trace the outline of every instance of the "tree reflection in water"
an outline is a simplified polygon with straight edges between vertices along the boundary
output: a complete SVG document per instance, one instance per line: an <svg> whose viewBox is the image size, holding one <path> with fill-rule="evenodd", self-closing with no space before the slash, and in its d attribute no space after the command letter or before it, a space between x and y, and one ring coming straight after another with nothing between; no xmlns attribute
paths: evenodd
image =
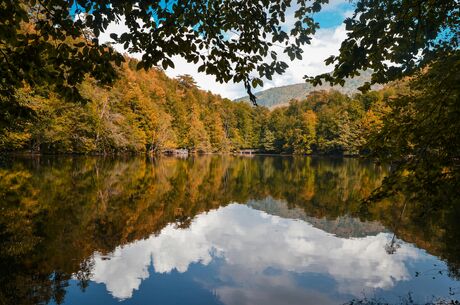
<svg viewBox="0 0 460 305"><path fill-rule="evenodd" d="M87 288L94 274L94 252L101 259L120 246L158 234L172 222L179 228L188 228L196 215L236 202L286 218L298 218L343 238L363 236L389 228L398 238L415 245L447 262L450 277L458 278L460 267L460 215L458 203L422 214L418 205L408 205L402 215L403 201L397 198L372 205L363 205L361 200L370 194L379 184L386 173L385 169L368 162L351 159L259 157L245 158L226 156L204 156L185 159L165 158L152 159L136 158L112 158L68 157L14 158L0 166L0 197L2 202L0 220L0 304L33 304L53 302L60 304L65 299L66 287L71 279L77 279L82 290ZM287 203L282 206L264 201L268 198Z"/></svg>

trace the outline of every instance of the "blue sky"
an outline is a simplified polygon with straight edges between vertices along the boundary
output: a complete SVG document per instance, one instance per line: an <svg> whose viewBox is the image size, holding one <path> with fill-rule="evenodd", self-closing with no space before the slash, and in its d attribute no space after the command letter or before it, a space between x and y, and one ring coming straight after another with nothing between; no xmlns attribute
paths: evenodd
<svg viewBox="0 0 460 305"><path fill-rule="evenodd" d="M347 12L353 11L353 5L347 1L331 1L333 2L337 2L337 4L332 3L333 8L329 9L325 5L325 10L318 13L313 16L316 21L319 22L320 26L325 29L330 28L334 28L339 26L343 23L344 17Z"/></svg>

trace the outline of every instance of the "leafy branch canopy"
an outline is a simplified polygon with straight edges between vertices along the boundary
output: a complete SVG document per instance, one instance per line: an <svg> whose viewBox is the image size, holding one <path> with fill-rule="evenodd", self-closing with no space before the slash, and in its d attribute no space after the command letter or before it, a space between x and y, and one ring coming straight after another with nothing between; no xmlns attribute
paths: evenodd
<svg viewBox="0 0 460 305"><path fill-rule="evenodd" d="M2 96L12 96L15 89L25 84L52 85L66 97L78 99L79 95L75 86L88 74L104 84L110 84L117 75L112 63L121 64L123 56L99 40L100 34L107 31L111 22L124 22L129 31L120 35L111 32L110 37L130 51L144 53L137 67L147 69L155 66L174 67L173 57L178 55L195 64L200 63L199 70L215 76L218 82L243 82L248 90L262 84L262 78L271 79L275 73L282 74L289 65L279 59L279 50L288 54L291 60L302 58L302 45L308 44L319 25L312 19L312 14L319 11L328 0L248 0L243 1L225 0L187 0L161 1L141 0L135 1L113 0L5 0L0 6L0 63L1 77L0 88ZM294 20L286 19L293 10Z"/></svg>

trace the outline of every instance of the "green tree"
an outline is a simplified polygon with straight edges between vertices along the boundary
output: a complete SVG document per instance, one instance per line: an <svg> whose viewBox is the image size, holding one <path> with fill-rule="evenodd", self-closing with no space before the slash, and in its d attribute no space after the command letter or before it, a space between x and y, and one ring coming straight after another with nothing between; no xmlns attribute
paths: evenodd
<svg viewBox="0 0 460 305"><path fill-rule="evenodd" d="M311 110L307 110L307 111L303 113L300 117L300 122L299 126L301 131L298 136L294 150L294 152L304 154L308 154L312 152L312 147L316 140L316 131L317 117L315 113Z"/></svg>
<svg viewBox="0 0 460 305"><path fill-rule="evenodd" d="M454 0L428 1L392 0L388 1L358 0L353 16L345 21L348 36L341 46L339 55L328 58L326 63L335 65L333 73L321 75L309 80L315 83L320 83L324 80L334 84L343 84L344 78L359 74L360 70L369 68L373 70L372 80L361 88L368 91L371 84L403 79L404 76L411 76L410 85L398 95L388 99L392 110L384 117L381 131L377 130L369 149L374 156L391 164L393 170L374 199L400 192L405 193L408 199L420 200L433 205L442 202L446 203L459 196L459 181L458 168L459 153L458 146L459 140L453 130L459 130L458 123L459 80L460 8L458 1Z"/></svg>
<svg viewBox="0 0 460 305"><path fill-rule="evenodd" d="M459 121L460 107L459 99L460 85L460 78L458 73L451 73L447 71L460 71L460 51L434 62L427 71L422 71L409 83L410 89L409 93L397 96L390 101L391 111L384 118L383 125L381 129L374 133L370 143L371 155L381 161L392 165L392 172L385 180L383 185L375 195L376 199L400 192L404 193L409 201L425 203L424 210L430 211L442 205L452 205L460 195L460 168L459 164L460 148L460 125Z"/></svg>
<svg viewBox="0 0 460 305"><path fill-rule="evenodd" d="M196 88L197 86L196 82L191 75L187 74L183 75L181 75L176 78L178 82L180 87L189 89L192 88Z"/></svg>
<svg viewBox="0 0 460 305"><path fill-rule="evenodd" d="M403 76L410 75L422 68L429 66L435 61L457 51L460 44L460 8L457 0L420 1L402 0L379 1L375 0L357 0L355 4L355 10L353 16L344 20L348 32L347 37L341 44L339 55L328 58L325 63L336 64L333 73L319 75L312 80L316 84L323 80L336 84L343 83L345 77L358 75L360 70L369 69L373 70L372 80L362 88L369 89L371 84L378 83L385 83L392 80L398 80Z"/></svg>
<svg viewBox="0 0 460 305"><path fill-rule="evenodd" d="M276 148L275 147L274 142L275 144L275 136L273 132L269 129L265 129L263 133L263 136L261 140L261 146L264 151L269 152L274 152Z"/></svg>
<svg viewBox="0 0 460 305"><path fill-rule="evenodd" d="M194 151L202 152L206 152L210 150L210 144L209 137L203 123L200 119L200 114L198 109L195 105L191 110L189 122L189 130L187 138L187 148L188 148Z"/></svg>

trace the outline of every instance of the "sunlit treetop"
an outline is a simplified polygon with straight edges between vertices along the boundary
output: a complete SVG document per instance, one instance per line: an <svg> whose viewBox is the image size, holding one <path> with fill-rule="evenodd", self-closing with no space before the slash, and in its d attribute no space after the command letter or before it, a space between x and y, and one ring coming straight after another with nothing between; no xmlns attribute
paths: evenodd
<svg viewBox="0 0 460 305"><path fill-rule="evenodd" d="M218 82L243 82L248 90L262 84L261 78L271 79L275 73L283 73L288 65L279 59L279 52L287 53L291 60L302 58L302 45L309 43L318 26L312 18L312 14L319 11L328 0L240 0L200 0L196 1L184 0L164 1L141 0L136 1L114 0L6 0L0 6L1 23L0 28L0 52L1 88L2 96L12 95L15 88L25 83L53 85L67 97L78 97L78 90L74 88L88 74L97 79L103 84L112 82L116 75L112 62L119 65L123 60L122 55L118 54L109 46L99 42L100 33L106 32L110 22L124 22L129 30L125 33L111 33L111 38L120 43L130 52L141 52L143 56L137 67L147 69L155 66L174 67L172 57L178 55L199 66L199 71L215 76Z"/></svg>

